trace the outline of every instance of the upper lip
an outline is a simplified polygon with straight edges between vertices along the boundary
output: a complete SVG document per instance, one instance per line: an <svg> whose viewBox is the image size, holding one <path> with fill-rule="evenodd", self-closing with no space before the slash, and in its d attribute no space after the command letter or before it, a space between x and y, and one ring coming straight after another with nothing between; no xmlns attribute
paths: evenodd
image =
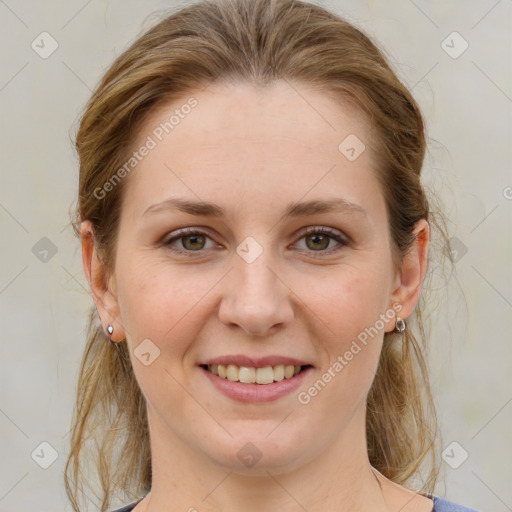
<svg viewBox="0 0 512 512"><path fill-rule="evenodd" d="M220 365L218 364L227 365L232 364L237 366L254 367L259 367L283 365L288 365L301 366L312 365L309 362L295 358L277 355L271 355L263 357L249 357L245 355L226 355L217 357L204 361L199 364L206 365Z"/></svg>

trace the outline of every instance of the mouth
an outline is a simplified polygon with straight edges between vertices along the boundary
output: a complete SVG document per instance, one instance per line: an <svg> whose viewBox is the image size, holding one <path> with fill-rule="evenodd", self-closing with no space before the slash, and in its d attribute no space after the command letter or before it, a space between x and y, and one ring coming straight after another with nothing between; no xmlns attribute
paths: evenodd
<svg viewBox="0 0 512 512"><path fill-rule="evenodd" d="M206 360L200 361L197 367L209 383L216 391L232 400L244 403L253 403L272 402L292 396L294 391L308 380L315 370L315 368L308 359L300 359L282 354L268 354L264 356L250 356L246 354L227 354Z"/></svg>
<svg viewBox="0 0 512 512"><path fill-rule="evenodd" d="M260 367L248 366L240 366L233 364L200 364L199 366L208 372L223 379L244 384L251 384L268 385L273 383L291 379L312 367L312 365L300 365L280 364L272 366L269 365Z"/></svg>

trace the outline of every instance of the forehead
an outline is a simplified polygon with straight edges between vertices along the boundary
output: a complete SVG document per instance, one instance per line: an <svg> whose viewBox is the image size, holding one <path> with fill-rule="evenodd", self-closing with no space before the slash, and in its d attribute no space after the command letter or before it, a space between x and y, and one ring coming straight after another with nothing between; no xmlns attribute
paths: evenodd
<svg viewBox="0 0 512 512"><path fill-rule="evenodd" d="M170 192L205 199L204 195L214 193L227 198L233 192L235 200L252 190L251 200L256 200L257 194L268 197L273 189L299 199L310 189L324 190L331 189L334 184L344 185L347 194L364 185L370 193L367 182L374 179L372 171L373 166L371 133L361 112L349 103L310 86L281 81L265 88L249 84L214 83L203 89L193 91L155 109L145 120L138 133L133 149L148 145L152 146L130 175L127 193L146 206L152 202L165 199ZM365 148L355 160L352 153L344 154L347 149L359 152Z"/></svg>
<svg viewBox="0 0 512 512"><path fill-rule="evenodd" d="M142 142L145 136L153 134L161 142L170 142L179 138L184 131L189 135L187 127L192 125L196 136L202 141L205 146L223 141L228 136L248 142L259 140L272 145L272 135L277 134L282 138L294 139L298 145L313 149L321 142L320 150L337 143L338 139L354 132L358 133L361 138L368 139L370 135L366 120L361 111L345 98L335 96L334 91L327 92L308 84L280 80L265 88L249 83L214 82L206 87L182 95L152 111L139 130L138 142ZM190 107L193 102L196 106Z"/></svg>

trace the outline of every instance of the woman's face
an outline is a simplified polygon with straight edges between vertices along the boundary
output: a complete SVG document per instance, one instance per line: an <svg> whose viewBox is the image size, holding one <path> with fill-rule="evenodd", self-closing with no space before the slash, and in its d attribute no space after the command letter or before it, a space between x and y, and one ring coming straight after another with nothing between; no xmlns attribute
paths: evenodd
<svg viewBox="0 0 512 512"><path fill-rule="evenodd" d="M136 377L147 402L153 448L185 452L206 464L214 463L238 472L284 471L333 453L364 448L365 400L376 371L384 333L394 328L397 310L405 318L414 309L415 297L406 296L400 274L394 271L385 202L374 169L368 128L358 112L314 89L281 81L265 90L249 85L228 86L217 83L154 111L145 121L134 147L138 161L128 175L122 209L114 274L110 281L111 298L106 301L113 316L118 340L126 336ZM288 366L300 366L304 369L291 378Z"/></svg>

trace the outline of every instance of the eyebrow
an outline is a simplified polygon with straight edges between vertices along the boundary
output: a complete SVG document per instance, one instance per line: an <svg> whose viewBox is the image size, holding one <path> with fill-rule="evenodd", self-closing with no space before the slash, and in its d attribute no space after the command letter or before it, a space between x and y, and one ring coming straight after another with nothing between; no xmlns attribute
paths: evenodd
<svg viewBox="0 0 512 512"><path fill-rule="evenodd" d="M331 198L322 200L312 200L300 203L291 203L286 207L280 220L322 213L336 212L355 213L367 217L367 211L359 205L341 198ZM196 201L180 198L169 198L159 203L152 205L146 209L142 216L150 215L168 211L177 210L192 215L225 219L227 214L220 206L210 202L200 201Z"/></svg>

